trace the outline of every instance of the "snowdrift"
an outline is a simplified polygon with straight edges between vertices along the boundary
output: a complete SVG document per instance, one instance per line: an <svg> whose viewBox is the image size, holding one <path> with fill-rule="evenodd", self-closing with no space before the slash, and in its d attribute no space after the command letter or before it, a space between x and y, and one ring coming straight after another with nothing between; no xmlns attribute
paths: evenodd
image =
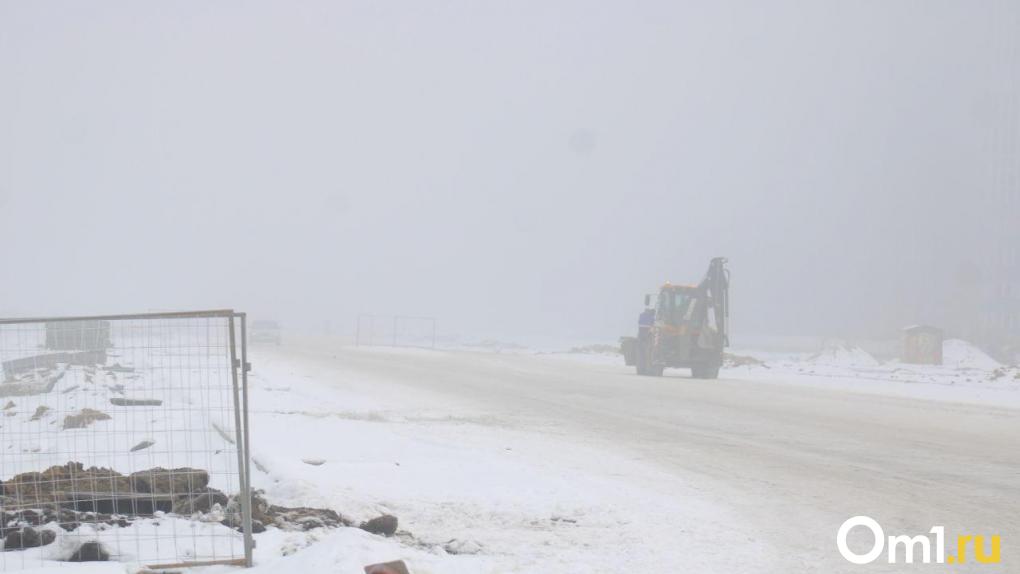
<svg viewBox="0 0 1020 574"><path fill-rule="evenodd" d="M958 339L949 339L943 342L943 366L959 369L994 370L1002 366L999 362L968 342Z"/></svg>
<svg viewBox="0 0 1020 574"><path fill-rule="evenodd" d="M859 347L843 342L831 342L826 344L822 350L806 359L809 364L845 367L874 367L879 366L879 362L867 352Z"/></svg>

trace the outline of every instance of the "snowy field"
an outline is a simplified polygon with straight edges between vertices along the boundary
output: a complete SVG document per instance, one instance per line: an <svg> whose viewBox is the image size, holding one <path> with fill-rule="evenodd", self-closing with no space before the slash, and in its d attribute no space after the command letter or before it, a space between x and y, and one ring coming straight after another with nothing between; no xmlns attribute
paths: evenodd
<svg viewBox="0 0 1020 574"><path fill-rule="evenodd" d="M880 361L858 347L842 343L828 343L815 353L799 353L736 349L722 371L721 378L759 383L773 383L922 399L1005 406L1020 408L1020 366L1001 364L976 347L962 340L950 339L944 343L943 365L919 365L903 363L897 360ZM616 352L600 352L578 353L546 353L542 355L563 360L610 366L620 364L621 358ZM685 369L666 373L687 373Z"/></svg>
<svg viewBox="0 0 1020 574"><path fill-rule="evenodd" d="M1020 409L1020 367L1002 365L977 348L963 341L952 339L945 342L943 364L938 366L906 364L896 361L880 362L860 348L841 345L831 345L816 354L793 355L747 352L750 356L763 358L764 364L730 368L726 370L726 376L766 382L778 382L915 398L1007 406Z"/></svg>
<svg viewBox="0 0 1020 574"><path fill-rule="evenodd" d="M937 506L915 505L911 474L928 483L940 457L918 459L916 467L905 467L899 447L860 462L863 446L830 437L839 420L857 430L857 420L882 421L881 432L900 423L908 450L920 448L916 440L940 440L928 429L943 424L968 441L976 434L1020 430L1016 413L1000 407L1020 405L1020 379L963 343L949 342L945 367L883 365L856 349L829 349L814 356L765 356L765 364L726 368L720 381L692 381L680 370L658 380L634 377L616 354L532 353L520 348L488 350L352 349L307 340L288 349L256 351L255 428L256 485L284 504L326 505L360 520L385 512L400 516L402 537L387 540L350 529L327 534L274 534L273 543L260 545L259 564L266 571L304 567L337 572L358 572L361 564L405 558L416 572L504 572L585 571L810 572L823 563L833 573L847 567L831 548L836 525L832 505L841 520L865 509L894 522L935 519ZM999 453L985 466L936 486L939 491L977 478L993 487L982 495L1004 503L1012 460ZM1017 531L1016 518L959 515L959 507L946 503L943 522L1000 524L1005 531ZM840 448L847 450L847 470L866 468L875 476L846 485L818 473L838 471ZM829 454L819 460L807 459L797 440ZM278 546L307 549L280 560ZM799 539L793 558L783 546L782 538ZM861 431L861 440L872 446L882 439ZM949 460L962 445L943 443ZM844 485L843 502L828 501ZM798 427L783 408L805 419ZM959 452L969 460L979 453Z"/></svg>
<svg viewBox="0 0 1020 574"><path fill-rule="evenodd" d="M405 536L391 541L351 529L330 534L331 543L319 544L322 533L292 535L284 542L289 549L309 545L308 550L277 563L279 552L269 546L259 556L267 572L311 563L316 568L339 572L359 572L362 565L396 558L406 558L416 573L538 572L574 563L584 571L614 572L671 563L697 563L701 549L724 537L742 536L739 517L726 508L710 503L653 464L601 450L570 437L560 437L555 423L525 414L508 419L497 409L480 409L469 401L450 401L401 381L398 387L345 372L342 365L319 366L280 354L261 358L253 389L255 416L254 456L259 468L254 485L282 504L332 507L360 521L386 512L399 516ZM704 571L731 571L751 556L763 556L766 549L754 543L729 556L714 555L698 567ZM390 355L429 361L458 353L420 350L365 349L357 352L384 361Z"/></svg>
<svg viewBox="0 0 1020 574"><path fill-rule="evenodd" d="M576 571L583 572L893 572L897 569L851 568L837 556L831 541L841 520L867 512L905 531L924 531L933 524L1018 535L1020 526L1012 505L1019 495L1015 478L1019 455L1008 445L1020 430L1018 369L1002 367L960 341L947 344L945 367L923 367L878 362L858 349L837 346L806 356L737 352L763 360L724 369L719 381L692 381L685 371L668 371L663 378L637 377L611 353L551 353L371 348L352 349L327 340L300 340L281 347L253 347L251 384L253 483L274 504L331 508L356 523L387 513L400 518L398 535L387 538L351 528L286 531L272 527L256 536L255 572L362 572L363 565L403 558L415 574ZM124 564L61 565L59 571L124 572ZM1017 548L1005 546L1004 561L1017 559ZM147 521L131 528L155 528Z"/></svg>

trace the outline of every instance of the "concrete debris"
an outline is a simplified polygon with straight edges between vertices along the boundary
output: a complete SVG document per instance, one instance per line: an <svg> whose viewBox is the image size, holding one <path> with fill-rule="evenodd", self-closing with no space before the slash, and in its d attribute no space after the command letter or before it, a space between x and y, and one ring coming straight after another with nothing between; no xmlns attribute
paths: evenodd
<svg viewBox="0 0 1020 574"><path fill-rule="evenodd" d="M57 535L51 530L44 529L38 530L31 527L23 527L21 528L8 530L3 540L3 551L19 550L38 547L47 545L53 542Z"/></svg>
<svg viewBox="0 0 1020 574"><path fill-rule="evenodd" d="M269 504L263 496L263 491L253 491L252 498L252 516L253 532L258 533L265 530L265 526L273 526L282 530L293 531L307 531L319 528L352 527L354 523L333 510L304 507L287 507ZM242 519L240 505L235 497L231 497L226 507L226 518L221 522L226 526L240 530L242 526Z"/></svg>
<svg viewBox="0 0 1020 574"><path fill-rule="evenodd" d="M217 505L221 508L226 507L230 501L227 495L220 491L212 488L206 488L204 492L195 493L179 496L176 498L172 508L172 512L179 515L188 516L197 513L205 513L213 511Z"/></svg>
<svg viewBox="0 0 1020 574"><path fill-rule="evenodd" d="M156 442L149 440L144 440L134 446L129 450L132 452L136 452L153 446Z"/></svg>
<svg viewBox="0 0 1020 574"><path fill-rule="evenodd" d="M25 373L42 370L52 370L61 365L67 365L84 366L101 364L106 361L106 351L84 351L75 353L69 352L54 353L32 356L9 360L2 363L4 374L8 379Z"/></svg>
<svg viewBox="0 0 1020 574"><path fill-rule="evenodd" d="M63 423L63 430L86 428L94 422L111 419L110 415L94 409L84 408L78 414L66 416Z"/></svg>
<svg viewBox="0 0 1020 574"><path fill-rule="evenodd" d="M373 534L377 534L389 537L394 535L397 531L398 523L397 517L386 514L365 522L360 525L361 529Z"/></svg>
<svg viewBox="0 0 1020 574"><path fill-rule="evenodd" d="M52 504L55 500L63 505L79 510L87 509L103 513L105 507L112 507L114 511L121 511L123 507L129 507L131 514L150 514L157 510L170 511L177 497L203 494L211 491L208 487L209 477L207 472L199 469L187 468L168 469L156 468L138 472L125 476L111 469L92 467L86 469L81 463L71 462L61 466L54 466L42 472L31 472L19 474L0 484L0 494L10 499L6 507L30 508L38 504Z"/></svg>
<svg viewBox="0 0 1020 574"><path fill-rule="evenodd" d="M410 571L403 560L389 562L370 565L364 567L365 574L410 574Z"/></svg>
<svg viewBox="0 0 1020 574"><path fill-rule="evenodd" d="M224 428L216 422L212 422L211 424L221 438L231 444L236 444L235 437L228 430Z"/></svg>
<svg viewBox="0 0 1020 574"><path fill-rule="evenodd" d="M116 406L161 406L164 402L159 399L134 399L115 397L109 399L110 403ZM123 389L122 385L120 389Z"/></svg>
<svg viewBox="0 0 1020 574"><path fill-rule="evenodd" d="M109 553L105 550L101 544L93 541L82 544L71 556L67 561L72 562L84 562L109 561L110 557Z"/></svg>
<svg viewBox="0 0 1020 574"><path fill-rule="evenodd" d="M0 385L0 397L21 396L27 396L43 394L51 392L56 385L62 378L66 371L62 369L58 371L46 370L39 372L33 372L31 376L25 376L17 378L9 378Z"/></svg>
<svg viewBox="0 0 1020 574"><path fill-rule="evenodd" d="M31 416L30 421L37 421L41 419L45 414L51 410L48 406L41 405L37 407L37 408L33 415Z"/></svg>
<svg viewBox="0 0 1020 574"><path fill-rule="evenodd" d="M152 517L167 513L207 522L211 519L238 530L243 528L241 505L237 495L230 496L209 486L209 473L205 470L190 468L167 469L159 467L125 475L108 468L86 467L78 461L41 471L22 473L0 483L0 538L5 539L4 550L31 548L52 543L56 526L71 533L84 524L128 527L135 519ZM355 523L332 509L272 505L266 500L262 491L255 491L252 496L252 531L261 533L269 526L289 531L308 531L321 528L355 527ZM399 521L393 515L383 515L358 525L362 530L385 536L394 536ZM100 545L79 547L71 561L107 560L110 556Z"/></svg>
<svg viewBox="0 0 1020 574"><path fill-rule="evenodd" d="M160 467L130 474L130 479L134 492L172 494L202 492L209 484L209 473L203 470L190 468L165 469Z"/></svg>

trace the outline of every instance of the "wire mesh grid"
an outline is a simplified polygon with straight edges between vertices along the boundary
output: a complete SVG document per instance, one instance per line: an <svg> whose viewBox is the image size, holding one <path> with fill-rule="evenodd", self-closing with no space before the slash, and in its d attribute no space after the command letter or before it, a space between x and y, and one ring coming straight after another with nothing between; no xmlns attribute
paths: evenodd
<svg viewBox="0 0 1020 574"><path fill-rule="evenodd" d="M67 320L0 323L0 453L0 466L3 550L0 554L0 570L12 571L57 561L105 559L150 565L181 565L211 563L245 563L246 543L244 507L244 452L238 393L234 315L189 317L144 316L106 320Z"/></svg>
<svg viewBox="0 0 1020 574"><path fill-rule="evenodd" d="M425 317L360 314L357 319L355 339L357 346L382 346L403 347L436 348L436 319L431 317Z"/></svg>

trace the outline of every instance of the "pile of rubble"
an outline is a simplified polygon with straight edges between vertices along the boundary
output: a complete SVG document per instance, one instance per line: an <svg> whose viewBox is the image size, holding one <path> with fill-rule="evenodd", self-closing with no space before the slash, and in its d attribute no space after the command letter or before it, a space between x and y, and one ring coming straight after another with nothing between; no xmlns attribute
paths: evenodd
<svg viewBox="0 0 1020 574"><path fill-rule="evenodd" d="M1008 380L1020 380L1020 366L1003 366L996 369L989 375L989 379L994 381L999 380L1007 381Z"/></svg>
<svg viewBox="0 0 1020 574"><path fill-rule="evenodd" d="M209 474L203 470L191 468L154 468L125 475L108 468L86 468L79 462L70 462L62 466L54 466L41 472L22 473L0 483L0 534L4 552L48 545L56 539L55 531L41 527L53 524L68 532L73 532L85 523L99 528L128 527L134 520L166 514L206 521L217 521L230 528L241 529L243 524L239 499L209 486ZM260 490L252 494L252 532L260 533L270 526L285 530L311 530L317 528L353 527L354 523L333 510L302 507L286 507L268 503ZM397 517L385 515L358 525L367 531L391 537L397 530ZM84 559L105 560L109 556L100 548L82 550L89 555Z"/></svg>

